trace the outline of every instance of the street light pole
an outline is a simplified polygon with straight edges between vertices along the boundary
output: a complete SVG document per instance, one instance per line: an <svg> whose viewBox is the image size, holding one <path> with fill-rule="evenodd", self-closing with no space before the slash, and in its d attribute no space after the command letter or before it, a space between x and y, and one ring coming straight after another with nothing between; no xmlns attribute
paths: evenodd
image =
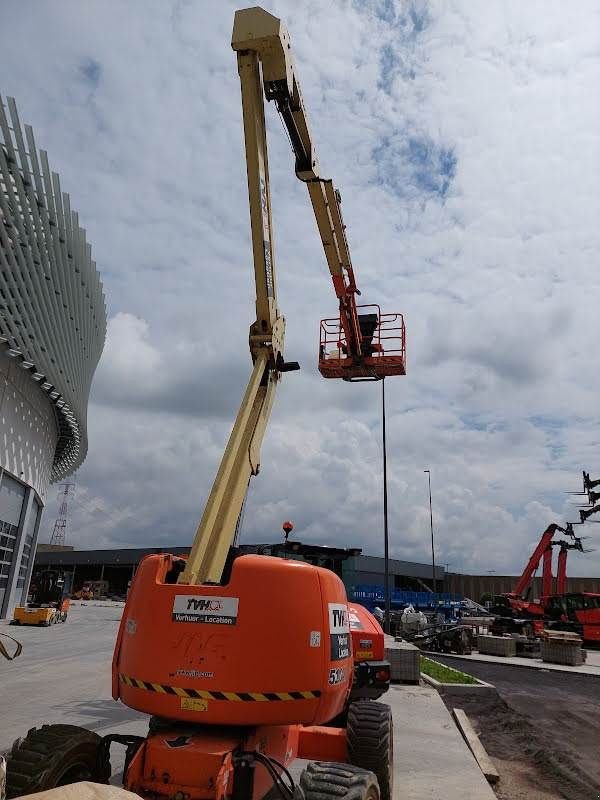
<svg viewBox="0 0 600 800"><path fill-rule="evenodd" d="M389 549L388 522L387 468L386 433L385 379L385 378L382 378L382 438L383 460L383 504L384 526L384 632L390 634L390 614L391 606L390 602Z"/></svg>
<svg viewBox="0 0 600 800"><path fill-rule="evenodd" d="M423 472L428 474L429 494L430 516L431 539L432 561L432 583L433 591L435 594L437 588L436 575L435 560L434 537L432 513L432 506L431 483L430 470L427 469Z"/></svg>

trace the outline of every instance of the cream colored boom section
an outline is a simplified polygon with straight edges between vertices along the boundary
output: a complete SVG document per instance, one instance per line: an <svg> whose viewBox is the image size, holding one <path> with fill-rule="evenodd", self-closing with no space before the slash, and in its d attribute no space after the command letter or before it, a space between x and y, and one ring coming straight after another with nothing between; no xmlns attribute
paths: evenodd
<svg viewBox="0 0 600 800"><path fill-rule="evenodd" d="M289 34L282 21L259 7L236 11L231 47L238 52L238 60L254 55L260 62L262 69L262 81L267 99L275 101L290 135L292 146L296 155L296 173L298 178L306 182L329 269L334 279L341 279L346 272L351 288L355 289L350 255L340 208L340 197L331 180L321 178L317 156L295 69Z"/></svg>
<svg viewBox="0 0 600 800"><path fill-rule="evenodd" d="M346 295L356 290L340 206L340 198L331 181L320 178L318 164L298 82L295 73L289 35L280 20L258 7L235 12L232 47L236 51L241 88L256 295L256 321L250 328L250 346L254 369L198 529L186 567L180 578L181 583L220 582L229 549L235 538L236 526L244 501L249 479L258 472L261 446L281 371L292 367L283 363L283 345L285 322L277 307L275 261L274 257L266 132L264 112L264 97L275 101L290 135L296 158L296 173L307 185L329 268L340 303L344 304ZM360 341L350 342L353 353L360 355Z"/></svg>
<svg viewBox="0 0 600 800"><path fill-rule="evenodd" d="M50 170L45 150L37 153L32 128L26 124L22 131L14 99L8 98L6 106L0 95L0 344L47 393L55 408L59 434L51 476L54 481L72 473L84 460L87 450L87 405L92 378L104 346L106 327L106 312L102 286L84 229L80 227L77 213L71 210L69 195L61 190L59 176Z"/></svg>
<svg viewBox="0 0 600 800"><path fill-rule="evenodd" d="M256 358L252 374L205 508L184 572L180 575L179 582L187 584L202 583L218 583L221 578L230 546L233 542L239 516L243 506L249 480L259 470L260 447L273 403L278 375L268 367L268 356L265 351Z"/></svg>
<svg viewBox="0 0 600 800"><path fill-rule="evenodd" d="M254 368L199 525L185 569L178 581L187 584L221 581L230 546L234 541L237 524L244 502L250 477L258 473L260 465L260 450L269 418L280 373L290 366L283 363L283 349L285 322L277 307L276 276L273 242L267 144L260 62L256 53L238 53L238 69L240 80L256 296L256 320L250 328L249 342Z"/></svg>

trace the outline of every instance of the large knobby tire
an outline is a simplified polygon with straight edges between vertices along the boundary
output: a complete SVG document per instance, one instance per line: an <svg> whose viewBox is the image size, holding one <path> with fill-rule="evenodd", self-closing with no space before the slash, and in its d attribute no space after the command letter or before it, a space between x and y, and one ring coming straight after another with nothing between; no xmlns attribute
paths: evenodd
<svg viewBox="0 0 600 800"><path fill-rule="evenodd" d="M347 729L348 756L351 763L366 770L370 770L376 775L379 785L381 800L393 800L393 727L391 710L386 704L370 701L358 701L350 704L348 712Z"/></svg>
<svg viewBox="0 0 600 800"><path fill-rule="evenodd" d="M31 729L25 738L17 740L7 757L7 800L79 781L97 779L96 761L101 738L95 733L81 727L57 724Z"/></svg>
<svg viewBox="0 0 600 800"><path fill-rule="evenodd" d="M5 795L6 785L6 764L5 760L1 754L0 757L0 800L5 800L6 794Z"/></svg>
<svg viewBox="0 0 600 800"><path fill-rule="evenodd" d="M352 765L332 762L310 762L302 772L300 780L300 796L307 800L381 800L380 792L377 779L373 772Z"/></svg>

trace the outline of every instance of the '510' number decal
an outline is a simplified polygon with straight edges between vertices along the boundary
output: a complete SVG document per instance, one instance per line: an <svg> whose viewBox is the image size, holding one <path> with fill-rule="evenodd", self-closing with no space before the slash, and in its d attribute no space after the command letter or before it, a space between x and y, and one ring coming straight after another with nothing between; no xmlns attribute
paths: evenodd
<svg viewBox="0 0 600 800"><path fill-rule="evenodd" d="M341 683L345 680L346 676L346 672L345 668L339 667L341 668L334 668L330 669L329 674L329 679L328 681L329 685L337 685Z"/></svg>

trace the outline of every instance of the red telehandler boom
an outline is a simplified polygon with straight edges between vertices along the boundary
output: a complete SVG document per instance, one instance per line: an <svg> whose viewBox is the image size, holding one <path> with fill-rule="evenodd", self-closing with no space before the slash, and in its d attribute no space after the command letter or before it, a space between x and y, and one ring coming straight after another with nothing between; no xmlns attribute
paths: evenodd
<svg viewBox="0 0 600 800"><path fill-rule="evenodd" d="M554 535L558 531L565 532L565 528L553 523L545 529L522 574L516 583L512 591L504 596L513 613L537 616L543 616L543 605L527 599L527 595L531 588L532 580L542 560L543 564L543 595L552 594L552 543Z"/></svg>

